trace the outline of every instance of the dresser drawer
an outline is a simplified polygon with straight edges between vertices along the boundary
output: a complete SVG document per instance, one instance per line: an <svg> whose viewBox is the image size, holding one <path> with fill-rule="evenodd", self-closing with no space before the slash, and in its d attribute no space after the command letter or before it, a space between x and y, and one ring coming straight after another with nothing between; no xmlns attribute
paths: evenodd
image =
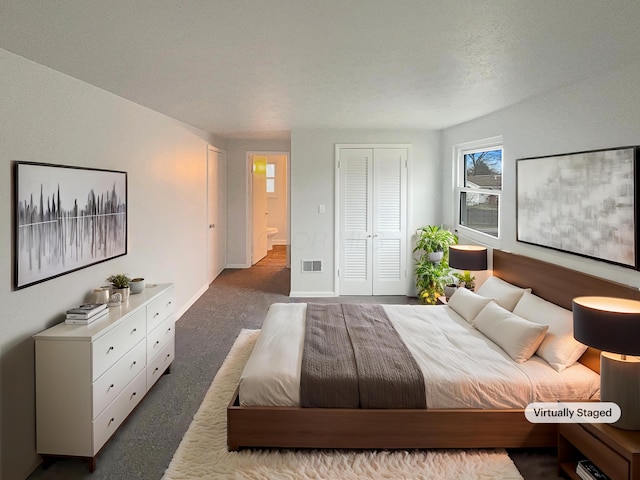
<svg viewBox="0 0 640 480"><path fill-rule="evenodd" d="M170 288L156 299L149 303L146 316L147 320L147 330L149 331L153 330L156 326L174 313L174 306L175 302L174 295L174 288Z"/></svg>
<svg viewBox="0 0 640 480"><path fill-rule="evenodd" d="M99 378L92 386L93 410L93 419L99 416L102 412L146 366L146 342L142 339L136 346L127 353Z"/></svg>
<svg viewBox="0 0 640 480"><path fill-rule="evenodd" d="M121 358L135 345L146 336L145 313L145 309L143 308L133 314L122 323L95 341L92 346L92 381L94 381Z"/></svg>
<svg viewBox="0 0 640 480"><path fill-rule="evenodd" d="M121 393L104 411L93 423L93 454L95 455L105 443L113 434L146 393L146 379L145 372L141 372Z"/></svg>
<svg viewBox="0 0 640 480"><path fill-rule="evenodd" d="M570 424L560 424L559 434L566 438L573 446L602 470L607 475L613 480L629 479L630 469L629 462L606 444L592 434L581 425L572 423Z"/></svg>
<svg viewBox="0 0 640 480"><path fill-rule="evenodd" d="M175 357L175 342L173 337L166 346L152 359L150 361L147 367L147 389L150 389L170 365Z"/></svg>
<svg viewBox="0 0 640 480"><path fill-rule="evenodd" d="M147 358L149 361L155 357L163 348L168 342L174 338L175 326L175 322L172 316L168 318L147 335Z"/></svg>

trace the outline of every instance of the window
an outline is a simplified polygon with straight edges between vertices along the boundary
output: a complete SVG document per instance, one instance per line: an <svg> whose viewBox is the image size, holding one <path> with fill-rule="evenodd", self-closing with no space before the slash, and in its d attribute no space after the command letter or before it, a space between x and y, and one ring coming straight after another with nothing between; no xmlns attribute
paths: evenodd
<svg viewBox="0 0 640 480"><path fill-rule="evenodd" d="M456 160L458 171L457 195L458 199L458 227L464 230L491 236L496 239L500 237L499 221L500 217L500 201L502 190L502 161L503 153L501 138L467 144L456 148Z"/></svg>
<svg viewBox="0 0 640 480"><path fill-rule="evenodd" d="M267 163L266 168L266 191L269 196L275 196L275 191L276 193L275 187L276 187L275 183L276 179L275 180L276 174L276 167L275 163Z"/></svg>

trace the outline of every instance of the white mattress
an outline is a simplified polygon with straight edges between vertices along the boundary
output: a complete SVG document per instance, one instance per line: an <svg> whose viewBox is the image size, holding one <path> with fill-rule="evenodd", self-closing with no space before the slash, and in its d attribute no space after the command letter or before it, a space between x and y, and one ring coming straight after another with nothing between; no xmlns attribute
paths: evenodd
<svg viewBox="0 0 640 480"><path fill-rule="evenodd" d="M531 402L544 402L595 399L599 397L599 376L588 368L578 363L558 373L536 354L526 362L517 364L500 348L447 306L401 305L383 305L388 317L415 358L425 378L427 408L523 408ZM306 304L279 304L270 306L253 352L246 365L241 377L239 395L242 406L300 406L299 388L305 326Z"/></svg>

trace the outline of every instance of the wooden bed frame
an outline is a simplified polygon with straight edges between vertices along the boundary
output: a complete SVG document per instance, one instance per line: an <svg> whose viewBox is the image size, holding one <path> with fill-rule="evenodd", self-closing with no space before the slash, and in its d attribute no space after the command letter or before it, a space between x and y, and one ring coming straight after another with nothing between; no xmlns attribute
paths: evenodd
<svg viewBox="0 0 640 480"><path fill-rule="evenodd" d="M240 407L237 390L227 409L227 439L229 451L247 447L384 449L439 448L547 447L557 445L556 424L532 424L526 420L523 409L489 410L485 409L336 409L283 407ZM584 295L598 295L640 299L640 291L634 288L534 259L501 251L493 250L493 274L515 285L532 288L532 293L570 310L573 297ZM579 361L599 373L599 351L590 348Z"/></svg>

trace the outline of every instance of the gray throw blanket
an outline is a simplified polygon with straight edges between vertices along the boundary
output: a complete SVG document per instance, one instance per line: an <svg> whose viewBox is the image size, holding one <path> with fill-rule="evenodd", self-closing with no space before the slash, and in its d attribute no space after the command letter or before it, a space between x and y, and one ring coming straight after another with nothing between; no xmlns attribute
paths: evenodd
<svg viewBox="0 0 640 480"><path fill-rule="evenodd" d="M338 304L322 305L309 303L307 307L306 324L300 388L301 407L343 408L426 408L424 378L415 360L401 339L381 306L372 304Z"/></svg>

